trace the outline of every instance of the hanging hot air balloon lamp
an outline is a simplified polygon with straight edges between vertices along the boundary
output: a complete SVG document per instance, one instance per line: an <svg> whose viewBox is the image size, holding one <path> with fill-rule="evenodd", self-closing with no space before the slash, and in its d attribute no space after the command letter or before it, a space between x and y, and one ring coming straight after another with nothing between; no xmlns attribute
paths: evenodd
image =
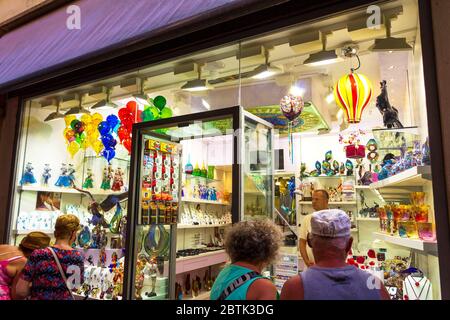
<svg viewBox="0 0 450 320"><path fill-rule="evenodd" d="M355 56L358 60L358 68L351 68L350 73L341 77L335 85L334 94L336 103L343 111L349 124L355 124L361 122L362 113L367 106L371 99L373 90L370 80L365 76L356 72L361 66L360 59L354 48L348 48L343 50L344 55L348 57Z"/></svg>

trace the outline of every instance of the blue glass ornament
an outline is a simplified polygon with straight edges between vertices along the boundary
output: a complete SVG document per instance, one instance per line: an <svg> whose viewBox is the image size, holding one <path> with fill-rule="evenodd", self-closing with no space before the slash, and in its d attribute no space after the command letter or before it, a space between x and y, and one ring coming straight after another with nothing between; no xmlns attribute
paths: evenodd
<svg viewBox="0 0 450 320"><path fill-rule="evenodd" d="M103 121L99 123L98 128L99 131L102 136L106 135L111 133L112 130L110 126L107 121Z"/></svg>

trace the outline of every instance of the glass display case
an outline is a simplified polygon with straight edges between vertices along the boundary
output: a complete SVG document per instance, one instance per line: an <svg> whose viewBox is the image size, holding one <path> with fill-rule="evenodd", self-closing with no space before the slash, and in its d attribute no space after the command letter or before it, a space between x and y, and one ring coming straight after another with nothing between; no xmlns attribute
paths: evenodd
<svg viewBox="0 0 450 320"><path fill-rule="evenodd" d="M124 290L126 299L199 299L207 295L219 270L217 266L226 262L228 258L223 248L226 229L233 223L250 217L271 217L273 203L271 134L272 126L246 112L240 106L137 124L133 128L133 148L130 172L130 199L127 247L129 255L126 264ZM250 202L261 207L260 211L246 215L244 210L251 210ZM248 139L259 141L255 144Z"/></svg>

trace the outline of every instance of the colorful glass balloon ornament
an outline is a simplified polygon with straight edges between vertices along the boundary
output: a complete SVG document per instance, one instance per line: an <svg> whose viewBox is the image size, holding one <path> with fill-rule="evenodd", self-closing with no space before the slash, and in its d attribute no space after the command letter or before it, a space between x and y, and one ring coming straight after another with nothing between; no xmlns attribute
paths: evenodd
<svg viewBox="0 0 450 320"><path fill-rule="evenodd" d="M103 146L103 150L101 151L101 155L110 163L115 156L115 148L117 141L113 135L115 127L120 123L118 119L115 115L111 115L106 118L110 121L103 121L98 124L98 131L101 135L100 140Z"/></svg>
<svg viewBox="0 0 450 320"><path fill-rule="evenodd" d="M280 103L280 107L281 111L285 117L289 120L288 123L288 130L289 150L290 158L292 163L294 162L293 155L293 141L292 128L296 127L299 123L298 119L302 111L304 106L304 102L301 96L297 96L290 94L288 94L281 99Z"/></svg>
<svg viewBox="0 0 450 320"><path fill-rule="evenodd" d="M334 91L335 100L337 104L345 113L348 123L360 123L363 111L371 100L373 91L371 82L366 76L356 73L352 69L351 73L340 78L335 86Z"/></svg>
<svg viewBox="0 0 450 320"><path fill-rule="evenodd" d="M130 155L131 151L131 143L132 127L133 123L140 122L142 121L143 114L142 111L138 110L138 106L136 101L129 101L124 108L119 109L118 116L120 120L119 124L117 128L117 135L119 138L120 142L127 150ZM112 121L114 119L109 119Z"/></svg>
<svg viewBox="0 0 450 320"><path fill-rule="evenodd" d="M167 101L165 97L161 96L157 96L153 99L149 99L150 105L148 105L144 107L144 111L142 113L142 117L143 121L149 121L169 118L173 116L173 114L172 110L168 107L167 106ZM162 131L161 131L161 133L166 133Z"/></svg>

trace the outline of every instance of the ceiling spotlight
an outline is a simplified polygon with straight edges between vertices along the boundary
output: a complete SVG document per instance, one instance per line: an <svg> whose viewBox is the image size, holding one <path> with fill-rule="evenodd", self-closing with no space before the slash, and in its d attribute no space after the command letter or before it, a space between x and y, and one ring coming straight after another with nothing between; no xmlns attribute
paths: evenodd
<svg viewBox="0 0 450 320"><path fill-rule="evenodd" d="M199 65L198 70L198 79L187 81L181 88L181 89L186 91L193 92L203 91L208 90L213 88L211 87L206 79L201 79L201 68Z"/></svg>
<svg viewBox="0 0 450 320"><path fill-rule="evenodd" d="M306 91L306 89L305 88L294 85L293 84L290 88L289 93L295 96L299 96L303 97Z"/></svg>
<svg viewBox="0 0 450 320"><path fill-rule="evenodd" d="M106 98L94 104L91 108L91 109L106 110L104 109L118 108L118 105L112 102L111 101L111 89L108 89L107 91Z"/></svg>
<svg viewBox="0 0 450 320"><path fill-rule="evenodd" d="M140 104L145 105L149 104L148 103L148 96L145 94L144 89L144 79L139 79L138 81L140 86L140 90L138 94L135 94L131 96Z"/></svg>
<svg viewBox="0 0 450 320"><path fill-rule="evenodd" d="M66 116L69 115L77 115L86 114L90 114L90 111L86 109L82 106L82 97L80 97L79 101L79 105L75 107L70 108L64 115Z"/></svg>
<svg viewBox="0 0 450 320"><path fill-rule="evenodd" d="M339 59L335 51L336 50L328 50L327 52L326 47L327 39L325 34L322 34L322 47L323 45L322 51L312 54L305 60L303 64L305 65L314 66L319 66L328 65L336 62L340 60Z"/></svg>
<svg viewBox="0 0 450 320"><path fill-rule="evenodd" d="M383 52L388 51L390 54L394 51L406 51L413 50L412 46L407 43L406 38L395 38L391 36L391 22L390 18L386 17L385 16L386 38L382 39L375 39L375 43L368 49L374 52Z"/></svg>
<svg viewBox="0 0 450 320"><path fill-rule="evenodd" d="M60 106L60 102L58 102L56 111L49 114L44 120L44 122L55 121L53 120L61 119L65 117L65 115L60 112L59 113Z"/></svg>
<svg viewBox="0 0 450 320"><path fill-rule="evenodd" d="M209 103L204 99L202 99L202 105L206 108L204 109L211 110L211 107Z"/></svg>
<svg viewBox="0 0 450 320"><path fill-rule="evenodd" d="M335 100L334 93L332 92L328 94L325 99L328 104L330 104L334 102Z"/></svg>
<svg viewBox="0 0 450 320"><path fill-rule="evenodd" d="M252 75L251 78L260 80L263 79L269 78L276 74L281 73L281 69L271 66L270 65L268 61L269 59L269 54L267 49L265 49L265 63L261 65L260 65L252 71Z"/></svg>

